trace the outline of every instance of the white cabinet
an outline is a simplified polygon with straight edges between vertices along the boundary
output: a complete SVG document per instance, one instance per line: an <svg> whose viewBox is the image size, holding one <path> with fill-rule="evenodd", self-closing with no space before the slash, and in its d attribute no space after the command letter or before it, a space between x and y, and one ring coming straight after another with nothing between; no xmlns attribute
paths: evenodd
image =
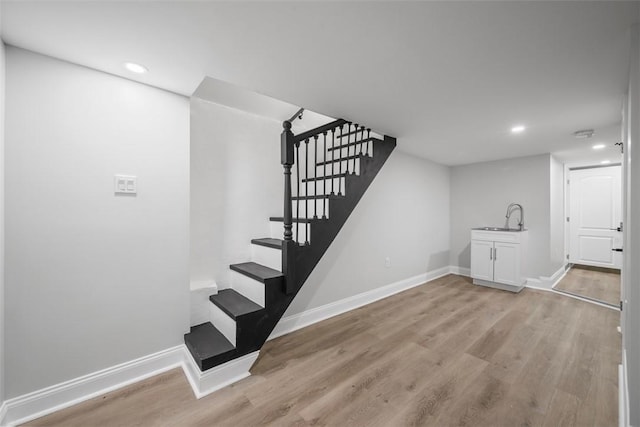
<svg viewBox="0 0 640 427"><path fill-rule="evenodd" d="M524 286L526 282L525 265L525 259L528 231L500 231L478 230L473 229L471 236L471 275L474 284L498 288L515 292L519 292Z"/></svg>

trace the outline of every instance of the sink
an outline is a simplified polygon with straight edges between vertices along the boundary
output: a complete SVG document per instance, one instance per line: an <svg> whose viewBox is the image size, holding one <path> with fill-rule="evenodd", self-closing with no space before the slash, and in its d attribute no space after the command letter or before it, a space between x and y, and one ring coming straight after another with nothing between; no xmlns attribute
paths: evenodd
<svg viewBox="0 0 640 427"><path fill-rule="evenodd" d="M511 228L491 227L480 227L476 228L473 228L473 230L492 231L511 232L517 232L523 231L525 230L519 230L521 229Z"/></svg>

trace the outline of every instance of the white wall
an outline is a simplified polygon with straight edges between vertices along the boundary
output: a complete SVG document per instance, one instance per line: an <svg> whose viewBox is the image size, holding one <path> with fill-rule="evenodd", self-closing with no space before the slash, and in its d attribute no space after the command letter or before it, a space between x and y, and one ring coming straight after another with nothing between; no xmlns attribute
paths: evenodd
<svg viewBox="0 0 640 427"><path fill-rule="evenodd" d="M6 396L10 398L181 344L189 321L188 264L188 231L189 103L187 98L19 49L7 47L6 138ZM116 173L138 175L137 197L114 196L113 177Z"/></svg>
<svg viewBox="0 0 640 427"><path fill-rule="evenodd" d="M525 212L525 228L529 229L528 277L537 278L541 276L549 277L553 272L550 263L549 249L550 245L550 155L547 154L459 166L451 168L451 265L470 269L470 231L472 227L489 226L504 226L507 206L513 202L522 204ZM511 226L517 224L518 213L511 218Z"/></svg>
<svg viewBox="0 0 640 427"><path fill-rule="evenodd" d="M402 153L396 149L381 170L287 311L285 316L292 315L408 278L449 266L449 168ZM391 258L391 268L385 268L385 257Z"/></svg>
<svg viewBox="0 0 640 427"><path fill-rule="evenodd" d="M564 165L559 160L550 155L550 259L550 268L549 275L550 275L562 268L566 263L565 244L565 226L566 222L564 210L564 192L566 188L564 174Z"/></svg>
<svg viewBox="0 0 640 427"><path fill-rule="evenodd" d="M4 234L4 176L5 116L5 46L0 38L0 406L4 400L5 393L4 382L5 377L4 372L4 356L5 352L4 341L5 334L4 323L5 304L4 293L5 288L4 277L4 243L5 239ZM1 10L2 6L0 2L0 35L1 33Z"/></svg>
<svg viewBox="0 0 640 427"><path fill-rule="evenodd" d="M229 264L250 261L250 240L269 236L269 216L283 216L283 174L280 162L280 142L281 122L209 102L193 97L191 104L191 281L216 280L220 289L229 287Z"/></svg>

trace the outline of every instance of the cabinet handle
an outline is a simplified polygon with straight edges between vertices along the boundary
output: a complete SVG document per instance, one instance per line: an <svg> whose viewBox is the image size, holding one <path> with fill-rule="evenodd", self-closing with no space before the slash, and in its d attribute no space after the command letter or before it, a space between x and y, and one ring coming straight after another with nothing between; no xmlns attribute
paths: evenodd
<svg viewBox="0 0 640 427"><path fill-rule="evenodd" d="M497 260L497 248L495 248L493 249L494 253L493 257L494 261Z"/></svg>
<svg viewBox="0 0 640 427"><path fill-rule="evenodd" d="M490 248L490 260L493 260L493 248Z"/></svg>

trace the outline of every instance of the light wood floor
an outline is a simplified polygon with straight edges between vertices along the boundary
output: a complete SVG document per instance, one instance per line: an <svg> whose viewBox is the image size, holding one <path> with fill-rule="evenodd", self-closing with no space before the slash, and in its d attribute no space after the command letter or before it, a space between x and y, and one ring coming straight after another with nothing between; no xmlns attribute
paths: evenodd
<svg viewBox="0 0 640 427"><path fill-rule="evenodd" d="M609 269L594 268L585 266L574 265L567 273L563 279L556 285L555 289L572 293L601 301L618 307L620 300L620 275L618 271Z"/></svg>
<svg viewBox="0 0 640 427"><path fill-rule="evenodd" d="M620 361L619 312L553 293L526 289L517 294L472 285L467 278L450 275L427 284L268 342L252 371L251 377L199 400L195 399L182 372L174 370L29 423L35 426L226 426L241 427L259 425L403 426L409 425L458 426L617 426L617 366Z"/></svg>

